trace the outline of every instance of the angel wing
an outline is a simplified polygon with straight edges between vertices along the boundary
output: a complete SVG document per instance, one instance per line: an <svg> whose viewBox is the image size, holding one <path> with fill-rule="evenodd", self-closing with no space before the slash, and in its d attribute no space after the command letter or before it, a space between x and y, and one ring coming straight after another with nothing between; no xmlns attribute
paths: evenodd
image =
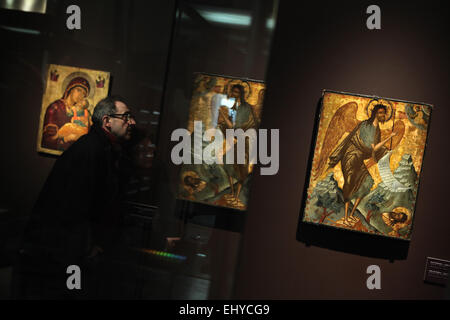
<svg viewBox="0 0 450 320"><path fill-rule="evenodd" d="M387 146L392 150L396 148L398 146L402 139L404 135L405 131L405 125L403 121L401 120L397 120L394 124L394 128L393 132L397 133L396 134L392 139L392 147L390 147L390 139L387 143L386 141L386 146ZM385 139L391 134L392 130L388 129L384 130L381 130L381 141ZM376 164L375 160L371 158L371 159L367 161L366 166L368 168L369 168Z"/></svg>
<svg viewBox="0 0 450 320"><path fill-rule="evenodd" d="M403 121L401 120L397 120L394 124L394 130L393 130L396 134L392 139L392 148L390 149L393 149L399 144L402 139L405 132L405 125ZM385 130L381 130L381 140L385 139L391 134L392 130L391 129L387 129ZM389 143L390 146L390 142L386 142Z"/></svg>
<svg viewBox="0 0 450 320"><path fill-rule="evenodd" d="M358 106L356 102L350 102L340 107L335 113L328 127L326 132L324 141L322 146L320 152L319 160L313 170L314 174L314 178L317 179L322 173L328 162L328 158L337 145L339 141L346 132L351 132L359 123L356 117Z"/></svg>

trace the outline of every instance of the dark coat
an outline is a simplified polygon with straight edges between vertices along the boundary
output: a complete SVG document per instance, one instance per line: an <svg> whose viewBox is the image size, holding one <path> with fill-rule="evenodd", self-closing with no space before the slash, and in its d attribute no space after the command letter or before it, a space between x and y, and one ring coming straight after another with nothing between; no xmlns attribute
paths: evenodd
<svg viewBox="0 0 450 320"><path fill-rule="evenodd" d="M106 249L116 240L121 220L120 200L123 193L121 189L123 177L121 165L123 159L119 145L113 144L101 128L93 126L89 132L78 140L58 158L45 183L32 212L29 223L24 233L23 244L23 250L34 255L43 253L62 263L72 263L86 257L94 244Z"/></svg>

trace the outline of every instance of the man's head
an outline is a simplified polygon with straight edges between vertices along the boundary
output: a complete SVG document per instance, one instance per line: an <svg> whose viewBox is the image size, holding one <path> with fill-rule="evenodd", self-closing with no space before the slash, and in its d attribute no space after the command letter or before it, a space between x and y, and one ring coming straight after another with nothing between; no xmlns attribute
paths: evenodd
<svg viewBox="0 0 450 320"><path fill-rule="evenodd" d="M108 131L120 140L129 140L131 137L131 133L136 123L130 111L123 98L116 96L112 96L99 101L95 108L92 116L92 120L95 125L99 126Z"/></svg>
<svg viewBox="0 0 450 320"><path fill-rule="evenodd" d="M408 218L408 217L405 213L401 212L390 212L389 215L389 217L391 225L392 226L398 223L404 223Z"/></svg>
<svg viewBox="0 0 450 320"><path fill-rule="evenodd" d="M372 122L376 119L375 118L380 122L382 123L386 121L386 118L387 108L385 105L381 104L378 104L374 106L371 116L369 120Z"/></svg>
<svg viewBox="0 0 450 320"><path fill-rule="evenodd" d="M193 187L191 188L195 189L200 185L201 181L199 178L197 178L187 175L184 179L184 183L188 186Z"/></svg>
<svg viewBox="0 0 450 320"><path fill-rule="evenodd" d="M241 100L239 101L243 102L245 101L244 94L245 92L243 86L236 84L237 85L233 85L231 89L231 97L235 98L237 100Z"/></svg>

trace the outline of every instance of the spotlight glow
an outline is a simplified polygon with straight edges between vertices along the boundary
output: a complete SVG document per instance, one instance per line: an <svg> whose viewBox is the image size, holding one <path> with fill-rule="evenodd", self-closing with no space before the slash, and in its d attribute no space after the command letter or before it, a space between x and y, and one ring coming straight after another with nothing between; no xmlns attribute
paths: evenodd
<svg viewBox="0 0 450 320"><path fill-rule="evenodd" d="M208 10L198 9L199 14L206 20L212 22L223 24L227 24L241 26L250 26L252 21L251 15L232 13L228 13L217 11L212 11Z"/></svg>

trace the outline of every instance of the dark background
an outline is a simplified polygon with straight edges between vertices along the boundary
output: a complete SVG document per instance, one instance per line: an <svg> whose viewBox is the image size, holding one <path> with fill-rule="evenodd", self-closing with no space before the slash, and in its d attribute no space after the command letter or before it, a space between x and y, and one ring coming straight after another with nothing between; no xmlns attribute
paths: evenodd
<svg viewBox="0 0 450 320"><path fill-rule="evenodd" d="M443 1L429 1L416 4L409 1L380 2L383 29L371 31L366 28L366 7L373 3L367 1L342 3L281 1L273 44L269 34L262 34L263 21L250 31L224 30L206 23L188 6L183 10L191 19L175 26L175 40L169 52L175 1L49 1L48 15L1 12L1 24L41 30L40 37L0 29L2 43L0 82L1 104L0 144L2 148L0 164L0 267L9 266L23 225L56 158L36 153L36 139L46 63L54 63L109 71L113 74L112 93L126 96L137 111L157 149L157 156L164 165L159 167L155 191L138 192L139 201L158 202L160 214L168 219L177 215L173 185L177 170L167 162L170 151L169 134L173 129L185 126L193 72L207 72L267 80L267 91L261 127L280 129L280 170L276 176L260 176L256 167L243 234L220 230L210 230L211 276L210 298L227 297L261 299L401 299L406 298L441 299L445 289L422 282L426 256L450 259L450 220L446 205L447 183L450 179L448 167L448 130L449 46L445 30L448 24ZM323 89L327 89L431 103L434 109L416 209L415 225L406 259L391 261L322 247L310 246L295 240L310 152L316 108ZM273 7L270 1L234 1L216 0L214 5L236 7L251 11L255 17L264 17ZM65 28L65 8L70 4L78 4L82 9L82 31L70 31ZM381 290L368 290L366 268L373 264L381 266ZM149 297L173 297L162 283L171 276L161 271L150 289ZM8 282L9 270L1 269L0 286ZM163 233L177 235L177 228L169 222ZM161 117L146 117L154 111L162 111ZM203 5L208 5L208 1L182 1ZM190 293L178 297L196 297ZM234 295L229 293L234 282ZM164 294L154 292L161 287ZM326 234L330 243L335 240ZM340 238L339 232L331 237Z"/></svg>
<svg viewBox="0 0 450 320"><path fill-rule="evenodd" d="M5 120L0 132L3 155L1 160L2 178L0 203L5 207L16 212L20 215L28 213L55 159L36 152L38 122L41 106L41 98L45 89L46 64L60 64L110 72L112 77L110 93L123 95L138 117L140 129L155 143L159 120L152 111L160 111L162 93L174 13L174 1L62 1L48 0L47 5L47 14L42 14L1 9L1 25L38 31L39 35L16 32L1 27L0 32L4 45L1 54L1 81L2 113ZM77 4L81 10L81 30L67 30L66 25L66 8L71 4Z"/></svg>
<svg viewBox="0 0 450 320"><path fill-rule="evenodd" d="M276 176L259 176L254 179L236 281L235 294L236 298L277 299L441 299L445 289L422 282L426 256L450 259L450 218L448 212L448 182L450 178L448 167L448 126L449 52L447 11L443 9L444 2L432 1L414 3L409 1L376 2L381 8L381 30L370 31L366 27L366 9L372 2L305 2L281 1L267 77L267 89L262 128L280 128L280 170ZM296 240L296 231L309 158L316 107L323 89L327 89L430 103L434 105L431 128L424 162L416 210L415 224L407 257L403 260L378 259L305 244ZM381 267L381 290L368 290L366 268L374 264ZM337 231L328 239L331 243L340 239ZM353 248L359 246L364 251L363 244L352 243Z"/></svg>

